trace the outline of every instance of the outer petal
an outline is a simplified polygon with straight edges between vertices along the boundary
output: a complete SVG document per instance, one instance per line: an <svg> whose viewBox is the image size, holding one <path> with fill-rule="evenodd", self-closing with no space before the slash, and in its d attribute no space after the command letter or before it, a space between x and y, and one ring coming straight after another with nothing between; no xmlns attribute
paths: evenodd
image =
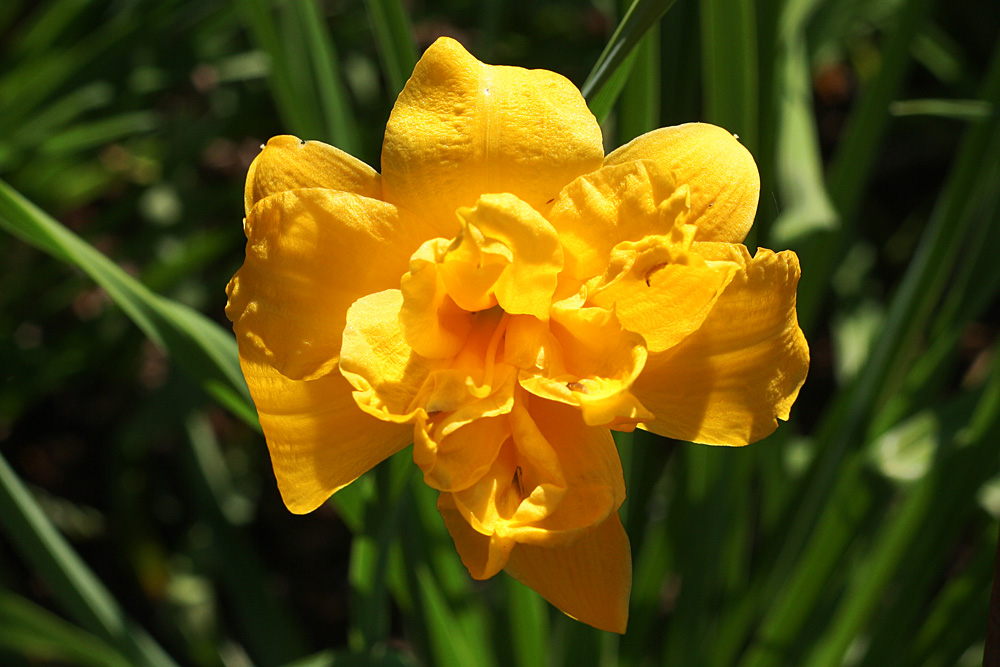
<svg viewBox="0 0 1000 667"><path fill-rule="evenodd" d="M351 386L336 372L312 381L293 381L282 375L265 360L261 351L244 338L240 342L241 366L254 400L270 453L278 488L288 509L297 514L308 513L320 506L328 497L386 458L399 451L412 440L412 428L379 421L359 410L351 394Z"/></svg>
<svg viewBox="0 0 1000 667"><path fill-rule="evenodd" d="M605 160L605 165L617 165L636 160L652 160L674 172L679 184L687 184L690 188L691 220L697 224L699 231L696 240L741 243L751 227L757 209L760 187L759 175L754 159L732 134L717 126L701 123L690 123L682 125L654 130L637 138L609 154Z"/></svg>
<svg viewBox="0 0 1000 667"><path fill-rule="evenodd" d="M777 427L776 417L785 420L806 376L809 358L807 343L796 321L795 300L799 271L797 255L789 251L777 253L761 248L752 260L743 246L717 243L695 243L694 249L707 258L741 262L745 266L733 278L700 328L668 351L650 354L642 374L633 385L632 391L657 418L642 425L648 430L670 437L708 444L745 445L769 435Z"/></svg>
<svg viewBox="0 0 1000 667"><path fill-rule="evenodd" d="M332 146L316 141L304 141L288 134L272 138L253 161L248 171L245 189L245 210L248 215L255 203L271 195L290 190L317 187L347 192L374 199L381 199L381 184L379 174L367 164Z"/></svg>
<svg viewBox="0 0 1000 667"><path fill-rule="evenodd" d="M395 104L386 129L382 155L383 193L386 201L423 214L440 227L439 237L454 237L458 229L456 208L473 205L482 193L512 193L539 211L571 180L600 167L604 155L600 128L577 89L566 78L548 71L483 65L450 38L440 38L425 52Z"/></svg>
<svg viewBox="0 0 1000 667"><path fill-rule="evenodd" d="M676 242L682 245L689 243L695 229L691 228L686 240L683 228L687 217L687 187L678 187L672 173L658 163L641 161L605 167L577 179L562 189L547 217L557 231L564 251L565 272L574 278L585 280L603 274L613 248L622 241L637 241L648 235L676 236Z"/></svg>
<svg viewBox="0 0 1000 667"><path fill-rule="evenodd" d="M336 366L348 307L359 297L398 285L409 259L422 240L422 226L415 221L401 220L395 208L383 202L348 193L323 189L306 189L278 193L258 202L246 220L248 239L245 264L230 281L226 311L240 340L247 340L263 351L269 363L290 379L312 379L326 374Z"/></svg>
<svg viewBox="0 0 1000 667"><path fill-rule="evenodd" d="M512 576L534 590L569 616L606 631L624 633L627 625L629 596L631 587L631 559L629 542L617 513L613 513L610 517L579 541L563 547L546 547L523 544L516 545L510 554L505 569Z"/></svg>

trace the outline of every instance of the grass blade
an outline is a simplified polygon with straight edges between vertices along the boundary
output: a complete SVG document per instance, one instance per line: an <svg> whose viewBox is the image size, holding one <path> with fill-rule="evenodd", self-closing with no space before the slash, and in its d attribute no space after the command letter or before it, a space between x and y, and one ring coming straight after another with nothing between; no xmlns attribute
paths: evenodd
<svg viewBox="0 0 1000 667"><path fill-rule="evenodd" d="M249 425L259 428L255 412L241 371L234 337L203 315L187 307L156 295L98 251L23 197L4 182L0 180L0 226L38 248L80 269L98 283L152 341L167 352L198 381L207 392Z"/></svg>
<svg viewBox="0 0 1000 667"><path fill-rule="evenodd" d="M881 64L877 76L862 92L842 134L843 138L829 168L827 180L831 200L840 217L841 226L833 233L822 233L800 251L802 264L811 268L804 272L798 288L798 315L800 324L807 335L812 331L821 312L831 276L842 256L853 233L858 206L867 184L889 121L888 105L898 95L911 58L911 48L933 5L933 0L910 0L903 5L880 60Z"/></svg>
<svg viewBox="0 0 1000 667"><path fill-rule="evenodd" d="M24 657L43 662L58 662L97 667L126 667L130 664L122 654L95 636L83 631L41 607L15 594L0 590L0 648Z"/></svg>
<svg viewBox="0 0 1000 667"><path fill-rule="evenodd" d="M660 79L660 32L658 24L653 24L637 46L630 74L621 92L617 125L619 146L633 139L660 126Z"/></svg>
<svg viewBox="0 0 1000 667"><path fill-rule="evenodd" d="M700 3L705 111L705 120L718 125L738 135L741 141L753 154L756 150L758 139L758 71L755 9L753 0L706 0Z"/></svg>
<svg viewBox="0 0 1000 667"><path fill-rule="evenodd" d="M771 228L768 241L776 247L794 246L803 238L819 230L829 230L837 225L837 217L824 186L822 158L814 115L808 53L805 42L804 27L801 23L797 27L791 28L781 36L776 61L779 104L777 130L776 179L783 209Z"/></svg>
<svg viewBox="0 0 1000 667"><path fill-rule="evenodd" d="M417 61L418 57L412 26L400 0L365 0L373 30L378 46L380 58L389 87L390 98L394 98L402 89Z"/></svg>
<svg viewBox="0 0 1000 667"><path fill-rule="evenodd" d="M858 482L864 458L854 449L866 441L870 422L887 395L893 391L910 360L914 341L924 332L953 271L981 203L970 195L977 192L986 158L1000 146L1000 118L971 128L964 138L951 173L915 255L890 306L885 325L867 363L846 400L845 409L831 411L820 434L825 447L809 479L808 487L788 530L782 554L777 558L772 579L779 594L763 623L756 651L752 653L748 664L772 664L779 649L794 639L820 594L824 582L834 571L869 503L864 486ZM996 50L983 87L983 99L993 103L1000 101L1000 49Z"/></svg>
<svg viewBox="0 0 1000 667"><path fill-rule="evenodd" d="M673 4L676 0L635 0L622 19L595 65L581 88L591 110L600 122L604 121L610 112L628 77L635 55L635 50L649 29L653 27Z"/></svg>
<svg viewBox="0 0 1000 667"><path fill-rule="evenodd" d="M51 523L2 455L0 455L0 524L25 561L36 569L69 615L86 629L106 640L137 664L167 667L176 664L153 639L126 617L117 602Z"/></svg>
<svg viewBox="0 0 1000 667"><path fill-rule="evenodd" d="M339 73L339 60L324 19L315 0L302 0L291 5L296 14L297 21L304 33L310 68L313 73L316 95L319 99L326 139L346 152L357 155L360 147L358 125L351 108L351 102Z"/></svg>

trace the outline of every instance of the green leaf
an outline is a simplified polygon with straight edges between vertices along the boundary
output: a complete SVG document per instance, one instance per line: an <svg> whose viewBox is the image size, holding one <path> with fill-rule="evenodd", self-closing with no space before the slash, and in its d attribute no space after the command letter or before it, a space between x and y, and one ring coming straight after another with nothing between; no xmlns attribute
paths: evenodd
<svg viewBox="0 0 1000 667"><path fill-rule="evenodd" d="M337 55L324 18L315 0L304 0L284 4L276 18L273 3L268 0L241 0L238 4L256 46L270 58L271 67L268 79L284 125L288 131L301 137L327 141L354 155L359 147L357 125L346 89L339 74Z"/></svg>
<svg viewBox="0 0 1000 667"><path fill-rule="evenodd" d="M658 24L654 24L647 32L636 49L635 56L628 79L622 89L619 104L617 128L619 146L634 138L659 127L660 123L661 72L660 67L660 32Z"/></svg>
<svg viewBox="0 0 1000 667"><path fill-rule="evenodd" d="M811 78L803 24L789 28L781 34L776 56L777 80L776 96L779 100L776 146L776 177L783 207L770 232L769 242L778 248L792 246L818 230L829 230L837 225L837 216L826 191L823 178L823 165L813 107Z"/></svg>
<svg viewBox="0 0 1000 667"><path fill-rule="evenodd" d="M365 0L366 5L379 51L380 58L389 87L390 97L395 97L402 89L417 61L418 56L412 26L400 0Z"/></svg>
<svg viewBox="0 0 1000 667"><path fill-rule="evenodd" d="M704 0L700 3L705 111L705 120L718 125L739 136L740 140L752 153L756 151L758 139L758 71L755 3L751 0Z"/></svg>
<svg viewBox="0 0 1000 667"><path fill-rule="evenodd" d="M881 54L879 70L875 78L862 88L860 97L849 117L840 142L829 168L827 182L831 200L840 217L841 226L833 233L821 233L799 252L802 265L812 267L803 274L798 290L798 318L803 329L809 336L824 304L823 297L830 285L830 278L856 230L858 205L867 186L890 119L887 109L892 100L897 98L911 59L911 47L935 0L907 0L897 14L885 47Z"/></svg>
<svg viewBox="0 0 1000 667"><path fill-rule="evenodd" d="M607 45L580 90L599 122L603 122L612 109L628 77L635 58L635 50L645 35L660 19L676 0L635 0L620 22Z"/></svg>
<svg viewBox="0 0 1000 667"><path fill-rule="evenodd" d="M314 0L301 0L291 4L304 35L309 58L308 64L312 73L316 94L322 114L325 136L330 142L346 152L356 155L360 147L358 125L352 111L351 102L339 73L339 60L324 17L320 12L320 8Z"/></svg>
<svg viewBox="0 0 1000 667"><path fill-rule="evenodd" d="M507 597L508 615L516 665L520 667L546 667L549 663L549 621L547 603L534 591L510 577L504 577Z"/></svg>
<svg viewBox="0 0 1000 667"><path fill-rule="evenodd" d="M892 102L889 107L889 112L896 117L920 115L948 118L966 121L980 121L988 118L996 112L993 105L982 100L916 99L912 100L903 100Z"/></svg>
<svg viewBox="0 0 1000 667"><path fill-rule="evenodd" d="M117 602L52 524L4 458L0 454L0 526L26 562L35 568L64 609L83 627L116 647L136 664L169 667L176 663L144 631L127 618Z"/></svg>
<svg viewBox="0 0 1000 667"><path fill-rule="evenodd" d="M42 250L80 269L101 286L115 302L152 341L176 360L213 397L248 424L259 429L255 411L239 366L235 337L203 315L183 305L156 295L98 251L23 197L0 179L0 227Z"/></svg>
<svg viewBox="0 0 1000 667"><path fill-rule="evenodd" d="M130 663L123 655L103 641L24 598L0 589L0 648L34 660L47 662L56 661L98 667L127 667Z"/></svg>

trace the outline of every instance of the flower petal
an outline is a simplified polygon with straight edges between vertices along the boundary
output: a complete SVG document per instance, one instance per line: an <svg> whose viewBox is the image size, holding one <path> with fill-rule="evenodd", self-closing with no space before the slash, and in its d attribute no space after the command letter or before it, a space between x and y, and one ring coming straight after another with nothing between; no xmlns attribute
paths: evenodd
<svg viewBox="0 0 1000 667"><path fill-rule="evenodd" d="M515 196L507 193L481 196L475 207L458 210L459 215L466 223L482 232L485 241L498 240L511 251L512 260L498 276L494 289L497 302L509 314L530 314L546 321L562 265L562 251L555 229L535 210Z"/></svg>
<svg viewBox="0 0 1000 667"><path fill-rule="evenodd" d="M342 354L340 360L340 371L355 389L355 400L362 410L382 420L400 423L413 423L422 407L416 401L417 394L433 370L447 367L447 361L428 359L414 352L404 339L399 315L403 300L400 290L386 290L357 299L347 312L347 324L343 331Z"/></svg>
<svg viewBox="0 0 1000 667"><path fill-rule="evenodd" d="M553 306L551 323L548 327L534 317L513 317L510 322L505 343L505 360L521 369L519 376L521 387L540 397L579 407L586 423L590 425L616 425L630 421L633 426L638 421L652 416L628 390L643 368L647 354L642 335L624 330L612 311L597 307L581 308L564 306L565 301Z"/></svg>
<svg viewBox="0 0 1000 667"><path fill-rule="evenodd" d="M495 460L502 445L510 435L509 421L501 414L509 411L509 407L493 404L493 410L487 410L485 405L480 405L481 413L478 417L466 416L467 422L456 425L448 419L451 415L436 414L431 420L418 419L415 437L414 460L424 473L424 482L436 490L449 492L465 489L477 482L487 473Z"/></svg>
<svg viewBox="0 0 1000 667"><path fill-rule="evenodd" d="M631 585L631 557L628 538L615 511L607 519L578 541L565 546L551 547L517 544L509 555L505 570L514 578L533 589L569 616L600 629L623 634L627 627L629 597Z"/></svg>
<svg viewBox="0 0 1000 667"><path fill-rule="evenodd" d="M283 135L271 138L250 165L245 187L245 209L247 216L257 202L271 195L291 190L317 187L347 192L374 199L381 199L381 183L379 174L365 163L334 147L318 141L304 141L293 136Z"/></svg>
<svg viewBox="0 0 1000 667"><path fill-rule="evenodd" d="M637 241L648 235L677 235L677 243L684 243L683 225L687 218L687 187L677 187L673 174L656 162L639 161L605 167L574 180L561 191L547 217L557 231L564 251L565 273L583 281L603 274L613 248L622 241Z"/></svg>
<svg viewBox="0 0 1000 667"><path fill-rule="evenodd" d="M487 536L473 529L456 507L452 493L441 493L439 497L437 507L454 542L457 552L472 577L477 580L485 580L495 575L504 568L511 552L516 544L511 537Z"/></svg>
<svg viewBox="0 0 1000 667"><path fill-rule="evenodd" d="M278 488L290 512L301 514L313 511L336 491L345 486L386 458L401 450L412 441L412 428L379 421L360 411L351 395L351 386L336 372L312 381L290 380L272 367L258 348L244 338L240 340L241 366L254 400L270 453Z"/></svg>
<svg viewBox="0 0 1000 667"><path fill-rule="evenodd" d="M482 193L512 193L539 211L571 180L602 166L603 150L600 128L577 89L566 78L549 71L483 65L452 39L440 38L425 52L395 104L386 129L382 155L382 177L384 200L420 213L439 227L438 236L452 238L459 229L455 211L460 207L473 205Z"/></svg>
<svg viewBox="0 0 1000 667"><path fill-rule="evenodd" d="M675 345L702 324L724 289L732 279L739 265L734 262L719 261L707 262L694 252L674 253L674 246L665 237L649 236L638 242L623 242L613 249L609 269L601 279L589 283L588 304L614 310L623 327L642 335L650 352L662 351Z"/></svg>
<svg viewBox="0 0 1000 667"><path fill-rule="evenodd" d="M752 224L758 204L760 185L758 170L752 156L732 134L716 126L703 123L690 123L677 126L657 129L640 136L609 154L605 160L605 165L618 165L637 160L652 160L673 172L679 184L687 184L690 189L691 220L697 224L699 231L696 240L739 243L744 240Z"/></svg>
<svg viewBox="0 0 1000 667"><path fill-rule="evenodd" d="M400 316L403 300L401 290L386 290L359 299L349 308L339 369L355 388L355 399L363 410L381 419L398 422L418 422L433 413L457 413L451 421L453 429L479 416L508 412L513 388L513 368L496 360L508 317L496 308L476 314L464 345L452 359L435 359L422 356L409 346L404 336Z"/></svg>
<svg viewBox="0 0 1000 667"><path fill-rule="evenodd" d="M452 494L455 506L475 530L483 534L513 539L518 542L552 546L573 542L592 526L601 522L618 508L626 497L620 459L608 429L587 427L577 410L563 404L539 398L520 390L515 393L514 407L509 416L511 437L505 442L488 473L470 487Z"/></svg>
<svg viewBox="0 0 1000 667"><path fill-rule="evenodd" d="M263 351L269 363L290 379L312 379L327 374L336 366L348 307L361 296L397 285L426 229L416 221L401 218L394 207L374 199L328 189L304 189L278 193L258 202L245 221L248 237L245 263L229 283L226 312L240 340L247 339Z"/></svg>
<svg viewBox="0 0 1000 667"><path fill-rule="evenodd" d="M708 260L737 261L743 266L725 289L701 327L672 349L650 354L643 372L633 385L632 392L657 418L643 424L644 428L664 436L708 444L744 445L769 435L777 426L776 417L785 420L807 374L809 355L807 344L797 323L795 307L796 287L800 273L797 255L789 251L777 253L761 248L752 259L744 246L719 243L697 243L692 247Z"/></svg>
<svg viewBox="0 0 1000 667"><path fill-rule="evenodd" d="M409 272L402 276L400 287L403 299L399 316L405 341L420 355L434 359L446 359L458 354L474 324L475 314L459 307L448 292L443 274L439 270L441 258L447 253L448 242L444 239L433 239L424 244L411 258Z"/></svg>

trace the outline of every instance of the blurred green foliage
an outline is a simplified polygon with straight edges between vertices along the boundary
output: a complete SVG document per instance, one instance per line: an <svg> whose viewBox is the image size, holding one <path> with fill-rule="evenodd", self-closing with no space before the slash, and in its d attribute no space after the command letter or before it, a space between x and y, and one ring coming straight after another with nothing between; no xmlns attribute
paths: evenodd
<svg viewBox="0 0 1000 667"><path fill-rule="evenodd" d="M0 180L0 296L0 661L4 664L443 665L952 665L981 661L1000 507L1000 364L995 363L1000 273L991 251L1000 245L1000 53L993 0L699 0L577 1L343 0L8 0L0 5ZM612 147L657 126L706 119L736 132L757 158L764 187L751 243L799 252L803 269L798 308L814 359L792 420L766 441L738 451L675 443L644 434L619 438L630 495L621 513L632 541L635 572L629 633L618 639L573 622L503 575L483 585L470 581L405 451L307 518L285 512L232 362L222 288L243 260L242 185L246 168L266 138L283 132L332 142L377 166L384 122L417 54L441 33L458 37L481 61L554 69L583 87Z"/></svg>

